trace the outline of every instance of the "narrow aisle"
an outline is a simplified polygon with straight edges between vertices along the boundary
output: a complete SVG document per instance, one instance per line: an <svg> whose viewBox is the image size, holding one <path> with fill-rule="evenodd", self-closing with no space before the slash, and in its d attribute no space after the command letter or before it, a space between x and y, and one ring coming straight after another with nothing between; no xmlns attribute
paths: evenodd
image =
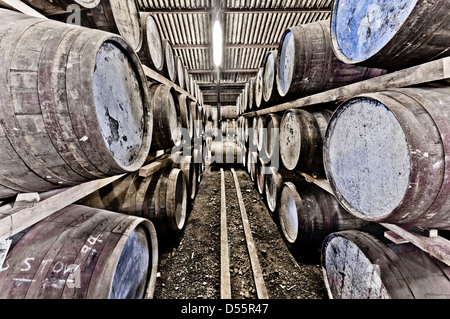
<svg viewBox="0 0 450 319"><path fill-rule="evenodd" d="M220 167L211 167L209 171L205 171L183 233L176 238L160 239L160 264L158 268L160 275L157 279L155 294L155 299L220 299L220 235L221 183ZM262 197L258 193L248 175L243 169L235 169L239 182L246 211L270 299L327 299L319 261L309 264L294 258L287 247L273 218L267 208ZM227 220L230 261L231 295L233 299L257 299L244 234L237 195L233 177L230 170L227 166L224 170L226 193Z"/></svg>

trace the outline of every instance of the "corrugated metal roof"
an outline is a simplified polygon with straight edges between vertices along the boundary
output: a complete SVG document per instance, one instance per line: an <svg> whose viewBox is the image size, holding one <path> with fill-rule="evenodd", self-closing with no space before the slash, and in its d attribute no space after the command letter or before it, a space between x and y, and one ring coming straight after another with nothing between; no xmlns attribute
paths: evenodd
<svg viewBox="0 0 450 319"><path fill-rule="evenodd" d="M263 60L268 51L277 47L285 29L297 25L328 19L330 15L330 11L332 0L284 0L280 1L246 0L221 0L220 5L220 14L224 31L225 46L220 83L225 84L237 83L237 86L229 87L225 86L221 87L221 100L222 104L234 103L242 90L243 84L256 75L258 69L262 66ZM188 70L205 94L204 99L205 103L212 104L216 103L217 95L213 94L216 90L212 84L217 83L217 75L212 57L212 25L214 21L216 12L216 0L138 0L140 10L154 13L163 36L171 41L176 54L181 57Z"/></svg>

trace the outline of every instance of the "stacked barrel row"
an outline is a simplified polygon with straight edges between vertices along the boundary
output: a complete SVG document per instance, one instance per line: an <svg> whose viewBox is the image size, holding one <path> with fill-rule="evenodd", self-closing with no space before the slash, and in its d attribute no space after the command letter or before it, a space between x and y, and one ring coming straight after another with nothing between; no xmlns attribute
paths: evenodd
<svg viewBox="0 0 450 319"><path fill-rule="evenodd" d="M1 298L152 298L155 285L158 256L158 239L183 229L190 201L194 196L204 168L203 155L204 141L193 148L194 139L201 140L204 132L204 109L199 103L169 86L148 81L132 41L112 32L83 27L50 19L32 17L6 9L0 9L0 47L2 51L2 61L0 69L1 123L0 146L1 154L0 196L5 202L13 201L16 194L34 192L41 193L115 175L126 174L122 178L77 203L69 206L34 225L25 232L12 237L13 243L0 273ZM137 171L155 157L155 151L164 150L184 146L193 151L191 155L183 157L178 165L169 162L165 169L149 177L140 177ZM112 12L128 14L124 1L105 1L100 3L93 1L66 1L67 5L74 4L94 6L80 12L96 17L107 16L110 20ZM49 8L64 2L33 1L34 5L48 4ZM172 129L186 127L188 137L180 138L184 133ZM122 21L124 25L133 26L126 21ZM122 10L114 11L117 6Z"/></svg>
<svg viewBox="0 0 450 319"><path fill-rule="evenodd" d="M448 211L449 199L448 175L449 117L445 107L450 101L450 90L446 84L441 85L392 89L348 98L339 104L317 105L309 108L289 110L283 113L252 117L242 116L238 119L238 136L244 155L247 159L246 166L257 188L265 197L269 210L276 211L285 240L291 244L301 241L302 245L312 246L311 239L316 238L320 250L325 282L330 298L446 298L450 296L449 266L411 244L394 244L383 238L383 228L378 223L389 223L417 229L440 229L445 236L450 226ZM278 50L276 88L277 93L272 105L283 102L282 95L300 98L340 86L342 82L332 83L345 67L355 82L361 81L374 72L384 73L418 65L450 54L447 47L450 25L447 18L448 1L421 1L394 3L382 0L364 4L343 0L334 2L331 21L303 25L289 29L284 34ZM305 181L302 172L319 179L328 179L333 196ZM320 53L313 51L319 48L317 37L325 27L329 30L324 33L328 49ZM279 167L274 167L273 146L279 143ZM333 62L322 65L314 64L326 56L332 52ZM239 101L237 109L239 113L255 110L255 106L244 108ZM272 133L260 134L270 127L279 127L279 136ZM341 217L338 211L345 217L344 227L336 226ZM316 229L321 236L313 237L311 229ZM309 39L315 39L314 46L308 47ZM261 170L268 168L268 174L261 176ZM355 66L363 67L358 76ZM324 200L328 196L335 207ZM290 58L285 55L288 51L293 52ZM315 211L321 212L317 216L311 217Z"/></svg>
<svg viewBox="0 0 450 319"><path fill-rule="evenodd" d="M25 3L43 15L51 19L66 23L73 24L117 34L127 41L132 49L137 53L143 64L164 76L171 81L194 96L203 105L203 95L196 81L189 72L181 57L176 54L170 40L163 37L155 16L149 13L140 12L137 0L64 0L60 1L38 0L26 0Z"/></svg>

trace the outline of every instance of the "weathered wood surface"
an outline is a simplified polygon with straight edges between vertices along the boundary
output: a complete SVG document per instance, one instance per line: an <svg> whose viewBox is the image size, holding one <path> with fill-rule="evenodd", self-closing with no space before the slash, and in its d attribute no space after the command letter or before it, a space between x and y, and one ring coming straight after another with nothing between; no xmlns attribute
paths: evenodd
<svg viewBox="0 0 450 319"><path fill-rule="evenodd" d="M91 9L86 10L86 15L90 27L120 35L123 38L129 43L133 50L137 52L141 49L143 41L143 33L139 11L139 7L136 0L102 0L98 5Z"/></svg>
<svg viewBox="0 0 450 319"><path fill-rule="evenodd" d="M450 88L415 88L391 90L357 97L346 102L335 112L329 126L324 151L324 158L327 175L333 189L342 205L354 215L367 220L397 224L420 226L427 228L445 229L450 227L449 206L450 180L448 170L448 155L450 114L444 106L450 103Z"/></svg>
<svg viewBox="0 0 450 319"><path fill-rule="evenodd" d="M231 299L231 291L230 268L229 266L230 262L230 258L228 246L229 246L228 237L227 225L226 202L226 195L225 180L223 168L220 169L221 175L221 206L220 221L221 247L221 269L220 292L221 299Z"/></svg>
<svg viewBox="0 0 450 319"><path fill-rule="evenodd" d="M1 298L56 299L152 298L155 287L158 261L158 246L156 232L151 222L144 219L78 205L71 205L57 212L36 224L17 242L7 256L6 265L0 273Z"/></svg>
<svg viewBox="0 0 450 319"><path fill-rule="evenodd" d="M346 63L358 64L384 68L394 70L416 65L450 55L448 44L450 40L450 23L448 17L450 6L447 0L429 1L422 0L416 1L399 0L394 2L387 0L379 0L371 2L369 6L366 0L362 3L349 0L338 0L333 3L331 23L331 32L333 40L333 48L337 56Z"/></svg>
<svg viewBox="0 0 450 319"><path fill-rule="evenodd" d="M287 99L297 98L328 90L382 75L386 71L378 69L373 69L344 63L337 58L332 50L329 20L325 20L301 25L286 29L283 33L278 51L278 67L276 79L276 85L279 95Z"/></svg>
<svg viewBox="0 0 450 319"><path fill-rule="evenodd" d="M34 9L22 1L18 0L0 0L0 7L2 7L20 12L27 15L39 18L46 18L46 16L39 12Z"/></svg>
<svg viewBox="0 0 450 319"><path fill-rule="evenodd" d="M149 92L151 108L153 111L153 129L151 150L155 150L166 149L174 146L178 146L181 142L182 137L181 133L181 125L179 100L175 90L173 87L161 84L150 85Z"/></svg>
<svg viewBox="0 0 450 319"><path fill-rule="evenodd" d="M148 113L148 95L145 87L147 83L138 58L126 42L116 36L99 31L69 25L46 19L35 18L0 8L2 30L0 48L3 57L0 84L2 94L0 145L3 165L9 169L2 171L1 181L2 187L1 196L6 197L25 192L42 191L74 185L90 180L137 170L144 162L150 147L152 120Z"/></svg>
<svg viewBox="0 0 450 319"><path fill-rule="evenodd" d="M322 250L322 267L324 271L324 278L329 288L329 297L335 299L434 299L441 298L448 299L450 295L449 266L432 257L425 252L410 244L394 245L388 245L373 235L352 230L331 234L325 239Z"/></svg>
<svg viewBox="0 0 450 319"><path fill-rule="evenodd" d="M298 170L320 176L324 176L323 153L323 145L325 141L325 135L329 121L332 115L330 111L325 110L321 111L308 111L300 109L293 109L284 113L279 125L279 149L281 161L286 168L290 170Z"/></svg>
<svg viewBox="0 0 450 319"><path fill-rule="evenodd" d="M145 177L141 177L138 173L130 174L123 178L87 196L78 202L81 204L102 209L111 210L130 215L137 216L151 220L154 223L158 233L166 233L174 231L178 231L184 228L187 211L188 189L187 180L184 172L177 168L168 167L155 174Z"/></svg>
<svg viewBox="0 0 450 319"><path fill-rule="evenodd" d="M324 239L333 232L352 229L359 229L368 226L369 222L357 218L346 211L339 203L336 198L315 185L309 184L298 179L295 183L288 181L284 182L280 191L280 195L278 213L281 227L284 238L294 246L300 247L304 250L315 250L319 249Z"/></svg>
<svg viewBox="0 0 450 319"><path fill-rule="evenodd" d="M167 39L162 38L162 45L164 58L164 62L162 71L159 73L171 81L175 83L177 78L177 70L175 60L175 55L171 41ZM194 88L193 91L195 92ZM196 96L196 94L193 95Z"/></svg>
<svg viewBox="0 0 450 319"><path fill-rule="evenodd" d="M269 299L268 292L264 280L263 274L259 260L254 240L252 235L248 218L242 196L238 179L235 170L231 168L235 184L243 225L244 233L246 240L249 256L255 284L256 290L257 295L259 299Z"/></svg>
<svg viewBox="0 0 450 319"><path fill-rule="evenodd" d="M141 48L138 52L138 54L143 64L157 72L161 72L163 68L164 60L163 49L162 44L162 40L155 17L150 13L141 12L140 15L141 23L143 31L143 40Z"/></svg>

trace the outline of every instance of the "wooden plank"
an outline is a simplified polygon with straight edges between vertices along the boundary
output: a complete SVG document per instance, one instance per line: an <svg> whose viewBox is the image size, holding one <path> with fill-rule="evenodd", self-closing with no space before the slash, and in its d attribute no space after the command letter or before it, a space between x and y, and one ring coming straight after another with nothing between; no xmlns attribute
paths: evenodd
<svg viewBox="0 0 450 319"><path fill-rule="evenodd" d="M327 179L317 179L305 173L301 172L296 172L299 174L303 176L307 182L316 184L316 185L320 187L329 193L333 195L335 195L334 191L333 191L329 182Z"/></svg>
<svg viewBox="0 0 450 319"><path fill-rule="evenodd" d="M7 8L12 9L30 16L47 19L47 17L43 15L26 4L19 0L0 0L0 7L4 7Z"/></svg>
<svg viewBox="0 0 450 319"><path fill-rule="evenodd" d="M385 223L380 223L381 225L390 230L429 254L439 260L450 266L450 241L444 238L439 236L435 237L428 237L417 233L411 232L397 225Z"/></svg>
<svg viewBox="0 0 450 319"><path fill-rule="evenodd" d="M170 155L166 155L162 158L158 159L155 161L149 164L144 166L139 169L139 176L143 177L147 177L155 173L163 168L168 166L172 163L173 163L172 157Z"/></svg>
<svg viewBox="0 0 450 319"><path fill-rule="evenodd" d="M15 209L10 205L6 205L0 209L0 242L23 230L31 226L61 209L75 202L106 185L124 176L126 174L122 174L103 179L87 182L70 188L39 202L33 207Z"/></svg>
<svg viewBox="0 0 450 319"><path fill-rule="evenodd" d="M396 233L392 231L388 231L384 232L384 237L388 239L394 243L397 244L401 244L408 243L409 241L405 239Z"/></svg>
<svg viewBox="0 0 450 319"><path fill-rule="evenodd" d="M181 94L185 94L191 99L196 102L197 102L197 98L176 84L160 74L145 65L142 65L146 76L153 80L162 84L163 84L174 87L177 92Z"/></svg>
<svg viewBox="0 0 450 319"><path fill-rule="evenodd" d="M289 102L284 103L261 110L243 114L243 116L251 117L273 113L282 112L290 109L343 100L360 94L380 91L388 89L397 88L438 81L444 80L450 78L450 57L446 57L441 59L423 64L370 79L305 97Z"/></svg>
<svg viewBox="0 0 450 319"><path fill-rule="evenodd" d="M244 232L247 244L248 251L252 269L254 278L257 295L259 299L269 299L268 293L265 284L263 276L256 249L252 235L242 196L238 179L235 170L231 168L235 183L238 198L243 224Z"/></svg>
<svg viewBox="0 0 450 319"><path fill-rule="evenodd" d="M227 234L227 221L226 208L225 181L223 168L220 169L221 175L221 237L221 299L231 299L231 285L229 265L228 235Z"/></svg>

